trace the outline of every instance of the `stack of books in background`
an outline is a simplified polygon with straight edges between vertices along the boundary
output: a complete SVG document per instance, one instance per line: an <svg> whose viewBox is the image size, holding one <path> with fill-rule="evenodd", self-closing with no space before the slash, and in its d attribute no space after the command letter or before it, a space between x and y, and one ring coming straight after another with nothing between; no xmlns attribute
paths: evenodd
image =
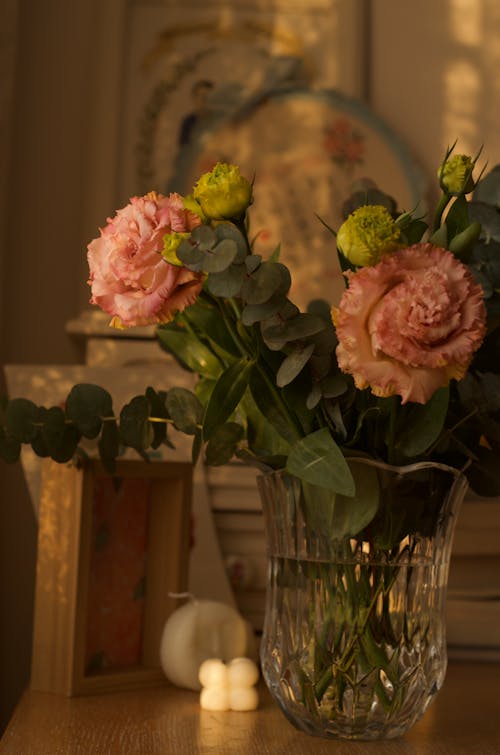
<svg viewBox="0 0 500 755"><path fill-rule="evenodd" d="M209 497L224 563L239 611L250 623L257 634L262 633L265 605L265 594L267 579L267 562L264 520L256 481L259 471L239 463L232 463L219 467L206 467Z"/></svg>
<svg viewBox="0 0 500 755"><path fill-rule="evenodd" d="M449 574L447 608L447 628L448 650L450 658L500 660L500 498L480 498L469 493L460 512L456 528Z"/></svg>

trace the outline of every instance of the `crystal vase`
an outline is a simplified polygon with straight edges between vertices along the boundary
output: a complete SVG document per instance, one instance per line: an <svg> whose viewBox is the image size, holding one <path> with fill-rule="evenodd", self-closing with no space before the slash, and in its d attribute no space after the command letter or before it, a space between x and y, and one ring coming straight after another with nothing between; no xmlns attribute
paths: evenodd
<svg viewBox="0 0 500 755"><path fill-rule="evenodd" d="M280 471L258 478L267 531L269 568L265 621L261 649L262 672L268 688L288 719L300 730L323 737L368 740L402 736L421 717L443 683L446 671L445 604L450 555L455 521L468 484L462 474L447 466L424 462L405 467L393 467L367 459L351 459L350 463L360 499L334 495L325 489L310 485Z"/></svg>

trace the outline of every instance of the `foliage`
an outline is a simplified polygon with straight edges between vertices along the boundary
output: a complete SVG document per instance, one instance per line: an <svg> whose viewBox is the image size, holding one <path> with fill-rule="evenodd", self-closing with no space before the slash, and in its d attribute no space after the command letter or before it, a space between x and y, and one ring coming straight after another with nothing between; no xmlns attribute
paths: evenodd
<svg viewBox="0 0 500 755"><path fill-rule="evenodd" d="M464 469L478 493L500 494L500 378L498 374L500 328L500 168L496 167L476 186L470 202L464 193L451 194L444 190L432 224L410 212L397 212L394 200L372 187L370 198L391 211L403 243L411 245L425 238L449 249L470 268L483 289L488 313L488 332L464 379L439 389L426 404L402 403L399 396L377 397L367 388L357 389L351 376L341 371L336 358L337 337L328 302L315 301L302 313L288 297L292 277L275 252L266 259L255 253L248 239L245 213L231 220L207 219L182 240L175 252L182 266L203 277L203 288L195 302L157 329L159 345L200 378L195 393L178 388L157 392L151 386L116 413L110 395L97 385L76 385L68 396L64 409L38 407L23 397L2 402L0 430L0 454L6 461L17 461L22 443L29 444L37 454L64 463L76 452L81 438L94 438L105 465L112 472L115 458L127 445L146 458L149 450L171 444L169 426L193 437L193 461L204 448L204 460L211 465L224 464L234 457L265 470L285 468L305 482L335 492L347 500L356 487L345 456L369 455L398 465L430 458ZM367 202L367 193L357 191L345 205L350 213ZM343 269L356 268L340 255Z"/></svg>

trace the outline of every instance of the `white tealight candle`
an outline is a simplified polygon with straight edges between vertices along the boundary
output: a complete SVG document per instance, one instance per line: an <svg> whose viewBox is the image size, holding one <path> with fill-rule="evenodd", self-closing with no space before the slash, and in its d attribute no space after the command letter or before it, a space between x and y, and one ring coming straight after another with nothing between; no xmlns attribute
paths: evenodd
<svg viewBox="0 0 500 755"><path fill-rule="evenodd" d="M259 676L259 671L257 666L251 659L244 657L239 657L232 660L227 667L228 684L232 687L251 687L257 683Z"/></svg>
<svg viewBox="0 0 500 755"><path fill-rule="evenodd" d="M232 711L246 711L255 710L258 706L259 699L258 698L258 694L256 688L252 686L246 687L229 687L229 706Z"/></svg>
<svg viewBox="0 0 500 755"><path fill-rule="evenodd" d="M199 680L202 687L226 687L228 680L228 667L219 659L208 659L201 664L199 671Z"/></svg>
<svg viewBox="0 0 500 755"><path fill-rule="evenodd" d="M229 695L227 687L209 687L202 689L200 696L200 705L202 709L213 711L224 711L229 710Z"/></svg>
<svg viewBox="0 0 500 755"><path fill-rule="evenodd" d="M226 662L235 657L245 655L247 644L247 630L245 621L235 609L228 605L214 601L193 599L172 613L165 625L161 641L160 652L161 665L167 678L176 685L197 691L201 688L198 675L201 664L207 659L216 658Z"/></svg>

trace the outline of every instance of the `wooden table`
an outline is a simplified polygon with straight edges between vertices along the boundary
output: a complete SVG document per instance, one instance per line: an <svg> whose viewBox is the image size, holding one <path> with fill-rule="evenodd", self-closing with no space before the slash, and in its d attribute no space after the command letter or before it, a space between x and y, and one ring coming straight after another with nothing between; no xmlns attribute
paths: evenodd
<svg viewBox="0 0 500 755"><path fill-rule="evenodd" d="M197 693L177 689L170 686L146 690L87 697L69 698L38 692L27 692L21 701L0 743L0 754L7 755L193 755L208 753L215 755L365 755L500 755L500 664L450 663L445 685L422 720L402 739L379 742L348 742L318 739L296 731L283 716L264 687L259 688L261 703L258 711L245 713L201 711Z"/></svg>

